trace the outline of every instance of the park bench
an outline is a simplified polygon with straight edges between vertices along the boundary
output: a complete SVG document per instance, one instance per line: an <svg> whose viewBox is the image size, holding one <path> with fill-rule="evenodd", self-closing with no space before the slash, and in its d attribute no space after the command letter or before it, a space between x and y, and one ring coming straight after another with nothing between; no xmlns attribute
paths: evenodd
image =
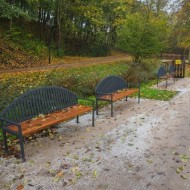
<svg viewBox="0 0 190 190"><path fill-rule="evenodd" d="M94 100L84 99L86 101L89 101L92 106L86 106L79 103L79 99L83 99L78 97L70 91L61 87L54 87L46 86L48 87L43 87L31 90L22 95L14 100L5 110L0 113L0 126L2 129L5 149L6 153L8 151L7 138L7 132L15 136L19 139L20 144L22 161L25 161L24 144L23 137L31 135L45 129L49 127L76 117L77 119L77 124L79 121L79 116L88 112L92 111L92 126L94 126Z"/></svg>
<svg viewBox="0 0 190 190"><path fill-rule="evenodd" d="M111 115L113 118L113 102L124 98L126 97L126 102L128 96L137 92L138 92L138 104L140 101L140 83L136 84L134 89L134 85L135 84L130 84L125 82L121 77L117 76L108 76L100 81L95 90L96 102L96 113L98 116L98 110L99 108L98 101L107 101L111 103ZM132 86L133 88L131 88Z"/></svg>
<svg viewBox="0 0 190 190"><path fill-rule="evenodd" d="M163 79L166 80L166 89L168 85L168 79L173 78L175 83L176 73L175 69L173 65L170 65L169 70L168 68L168 73L165 68L161 66L158 70L157 75L157 88L158 86L159 79Z"/></svg>

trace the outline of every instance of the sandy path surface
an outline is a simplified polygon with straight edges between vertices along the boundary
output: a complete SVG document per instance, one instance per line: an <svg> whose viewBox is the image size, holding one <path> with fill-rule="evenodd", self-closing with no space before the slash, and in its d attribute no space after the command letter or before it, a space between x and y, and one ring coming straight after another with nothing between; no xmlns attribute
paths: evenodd
<svg viewBox="0 0 190 190"><path fill-rule="evenodd" d="M91 115L86 115L80 118L80 124L76 124L74 120L58 126L59 132L57 136L38 138L31 142L25 145L26 156L27 162L21 163L16 158L6 159L0 158L0 189L11 189L44 190L48 189L55 190L145 190L190 190L190 184L190 110L190 78L184 79L179 79L177 82L169 81L168 89L180 91L171 101L161 101L142 99L140 104L137 103L137 99L131 99L127 102L123 100L119 101L114 104L114 117L110 118L110 110L108 106L100 110L100 115L96 117L95 127L91 127ZM159 85L161 88L164 83Z"/></svg>

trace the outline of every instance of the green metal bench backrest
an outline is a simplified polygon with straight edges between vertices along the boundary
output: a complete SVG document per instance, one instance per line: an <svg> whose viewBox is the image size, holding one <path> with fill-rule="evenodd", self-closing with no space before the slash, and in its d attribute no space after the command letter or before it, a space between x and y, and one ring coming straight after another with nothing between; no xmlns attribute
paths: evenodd
<svg viewBox="0 0 190 190"><path fill-rule="evenodd" d="M158 77L166 75L167 73L164 67L161 66L158 70L157 75Z"/></svg>
<svg viewBox="0 0 190 190"><path fill-rule="evenodd" d="M111 93L121 89L126 88L128 87L127 83L120 77L118 76L114 76L112 75L107 77L103 79L102 79L98 85L95 90L96 93L100 92L103 93Z"/></svg>
<svg viewBox="0 0 190 190"><path fill-rule="evenodd" d="M45 114L50 113L54 111L60 110L77 104L77 96L73 93L66 89L60 87L56 87L46 86L48 87L43 87L28 91L28 92L15 99L0 115L1 118L7 119L16 122L21 122L35 117L39 115L40 114Z"/></svg>
<svg viewBox="0 0 190 190"><path fill-rule="evenodd" d="M175 72L175 67L172 65L170 65L168 70L169 74L171 74Z"/></svg>

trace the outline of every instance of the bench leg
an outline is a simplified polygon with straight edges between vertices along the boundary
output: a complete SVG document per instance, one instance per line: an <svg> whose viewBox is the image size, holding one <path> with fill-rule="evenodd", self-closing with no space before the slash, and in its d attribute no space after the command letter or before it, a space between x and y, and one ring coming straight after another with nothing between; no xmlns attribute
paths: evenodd
<svg viewBox="0 0 190 190"><path fill-rule="evenodd" d="M168 82L166 78L166 89L167 87Z"/></svg>
<svg viewBox="0 0 190 190"><path fill-rule="evenodd" d="M140 88L141 90L140 85L140 80L138 83L138 103L140 103L140 95L141 93Z"/></svg>
<svg viewBox="0 0 190 190"><path fill-rule="evenodd" d="M111 101L111 117L113 117L113 101Z"/></svg>
<svg viewBox="0 0 190 190"><path fill-rule="evenodd" d="M128 98L127 95L125 100L128 101Z"/></svg>
<svg viewBox="0 0 190 190"><path fill-rule="evenodd" d="M140 103L140 91L139 89L138 96L138 103Z"/></svg>
<svg viewBox="0 0 190 190"><path fill-rule="evenodd" d="M94 112L95 110L93 108L92 113L92 126L94 126Z"/></svg>
<svg viewBox="0 0 190 190"><path fill-rule="evenodd" d="M3 139L5 150L6 154L8 151L7 138L6 131L3 130Z"/></svg>
<svg viewBox="0 0 190 190"><path fill-rule="evenodd" d="M22 161L25 162L26 161L25 157L24 148L24 143L23 139L22 134L19 134L19 138L20 144L21 153Z"/></svg>
<svg viewBox="0 0 190 190"><path fill-rule="evenodd" d="M79 116L77 116L77 118L76 122L79 123Z"/></svg>
<svg viewBox="0 0 190 190"><path fill-rule="evenodd" d="M158 76L157 78L157 88L158 86Z"/></svg>
<svg viewBox="0 0 190 190"><path fill-rule="evenodd" d="M98 104L98 100L96 98L96 115L98 115L98 111L99 107Z"/></svg>

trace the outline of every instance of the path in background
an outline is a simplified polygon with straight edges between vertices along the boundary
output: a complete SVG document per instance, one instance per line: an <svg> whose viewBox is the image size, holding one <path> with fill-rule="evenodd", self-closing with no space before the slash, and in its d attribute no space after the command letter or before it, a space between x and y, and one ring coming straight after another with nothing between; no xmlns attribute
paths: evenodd
<svg viewBox="0 0 190 190"><path fill-rule="evenodd" d="M51 70L59 68L69 68L82 66L93 65L106 63L109 64L115 62L123 61L127 61L131 60L131 58L130 56L126 54L127 55L113 56L103 57L91 58L83 60L76 61L72 63L65 63L61 62L58 64L54 64L43 66L34 67L24 68L15 69L5 70L0 70L0 73L4 73L21 72L42 71L47 70Z"/></svg>

